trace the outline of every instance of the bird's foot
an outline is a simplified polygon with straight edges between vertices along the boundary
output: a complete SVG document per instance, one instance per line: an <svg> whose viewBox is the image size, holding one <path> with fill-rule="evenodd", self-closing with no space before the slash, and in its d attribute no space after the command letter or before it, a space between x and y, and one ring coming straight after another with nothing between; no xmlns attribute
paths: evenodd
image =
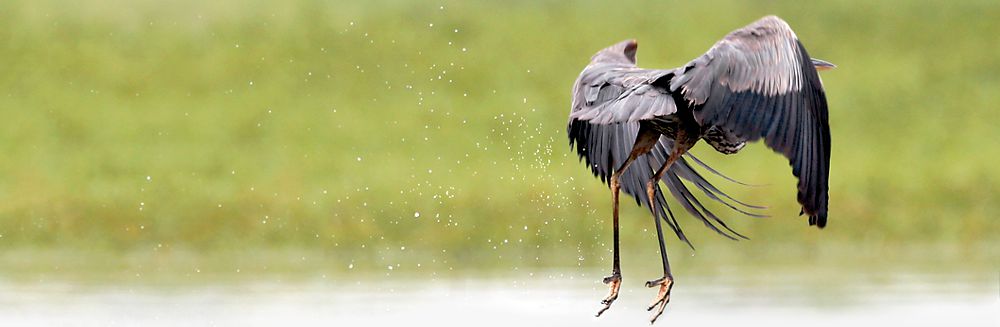
<svg viewBox="0 0 1000 327"><path fill-rule="evenodd" d="M659 279L648 281L646 282L646 286L650 288L659 286L658 294L654 300L647 309L647 311L651 311L655 308L656 310L651 317L650 322L651 324L655 322L657 318L661 315L670 299L670 293L673 285L673 281L671 277L666 277L666 276Z"/></svg>
<svg viewBox="0 0 1000 327"><path fill-rule="evenodd" d="M601 302L605 306L599 310L596 315L598 317L603 313L610 308L611 304L617 299L621 282L621 276L619 272L615 272L610 276L608 276L603 279L604 283L609 285L609 293Z"/></svg>

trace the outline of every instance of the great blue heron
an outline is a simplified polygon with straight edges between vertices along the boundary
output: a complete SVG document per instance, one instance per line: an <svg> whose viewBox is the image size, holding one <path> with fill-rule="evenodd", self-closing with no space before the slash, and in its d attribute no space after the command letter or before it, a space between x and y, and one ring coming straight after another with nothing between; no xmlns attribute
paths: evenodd
<svg viewBox="0 0 1000 327"><path fill-rule="evenodd" d="M719 190L698 174L682 155L714 173L719 173L686 152L702 138L719 152L730 154L739 151L746 143L763 138L768 147L788 158L794 175L798 177L798 200L802 213L809 215L809 224L823 228L827 221L830 137L825 93L817 71L836 67L831 63L811 58L788 24L776 16L767 16L726 36L701 56L676 69L644 69L636 66L637 43L633 40L624 41L602 50L594 55L573 86L572 109L569 116L568 131L570 142L595 175L611 187L613 202L614 245L612 274L602 280L611 287L598 316L610 307L617 298L621 280L619 260L618 211L619 193L622 189L641 205L647 204L654 217L663 268L663 277L646 283L647 288L659 286L659 292L648 310L656 309L651 318L651 324L661 315L669 299L673 283L659 219L666 222L680 240L690 244L667 205L658 183L662 180L670 192L685 209L711 229L731 239L742 237L699 202L680 180L687 180L711 198L745 214L754 215L740 207L760 208L739 202Z"/></svg>

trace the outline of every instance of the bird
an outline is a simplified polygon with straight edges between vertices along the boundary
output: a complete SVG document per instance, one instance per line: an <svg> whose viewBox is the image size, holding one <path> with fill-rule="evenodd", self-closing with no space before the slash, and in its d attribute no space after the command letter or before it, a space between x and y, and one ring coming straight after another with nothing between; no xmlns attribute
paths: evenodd
<svg viewBox="0 0 1000 327"><path fill-rule="evenodd" d="M796 178L800 215L808 215L808 224L823 228L827 225L829 172L831 142L827 99L818 72L835 68L833 63L811 57L787 22L772 14L729 33L706 52L682 66L671 69L645 69L636 65L637 42L633 39L620 42L597 52L573 84L572 103L567 129L570 144L596 177L610 187L613 203L613 252L612 273L602 280L610 289L597 316L608 310L617 298L621 283L619 244L619 194L621 190L649 209L655 222L663 270L662 277L646 282L647 287L660 289L646 311L651 311L650 323L654 323L669 302L674 279L670 269L660 220L671 228L679 239L694 250L669 207L660 187L660 181L684 209L710 229L730 239L746 238L705 207L681 180L688 181L708 197L746 215L763 216L750 211L765 208L738 201L711 184L696 170L696 166L735 182L687 152L702 139L717 151L726 154L738 153L747 143L763 139L766 146L787 158Z"/></svg>

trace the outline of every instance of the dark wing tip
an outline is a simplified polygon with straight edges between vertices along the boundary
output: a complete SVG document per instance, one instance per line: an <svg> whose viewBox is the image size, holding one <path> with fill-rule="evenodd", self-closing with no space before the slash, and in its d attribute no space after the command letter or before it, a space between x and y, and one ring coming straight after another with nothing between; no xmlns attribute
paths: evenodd
<svg viewBox="0 0 1000 327"><path fill-rule="evenodd" d="M814 225L821 229L825 228L825 227L827 223L827 217L826 213L820 213L822 214L818 214L810 215L809 220L810 227Z"/></svg>

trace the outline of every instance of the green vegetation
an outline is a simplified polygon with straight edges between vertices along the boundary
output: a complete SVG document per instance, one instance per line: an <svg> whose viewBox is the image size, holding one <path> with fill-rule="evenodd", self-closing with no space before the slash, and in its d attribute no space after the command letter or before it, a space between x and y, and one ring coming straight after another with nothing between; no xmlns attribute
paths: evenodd
<svg viewBox="0 0 1000 327"><path fill-rule="evenodd" d="M710 233L683 212L679 218L698 248L698 257L672 238L669 244L677 270L717 271L783 263L831 272L877 266L927 271L996 271L1000 257L1000 186L998 117L1000 4L994 1L928 3L907 1L802 3L784 0L759 4L740 1L674 2L563 2L252 1L11 1L0 2L0 154L0 274L23 277L132 276L287 272L349 274L375 270L428 275L474 270L504 273L582 265L593 275L607 268L610 243L610 195L569 150L564 132L571 83L594 51L625 38L638 38L640 65L673 68L704 52L726 33L766 14L778 14L790 23L813 55L840 65L823 76L829 95L834 142L831 184L830 226L822 232L808 227L794 200L794 182L785 160L758 144L730 158L698 146L694 152L730 176L764 187L744 187L717 179L721 187L740 199L769 206L770 219L752 219L716 209L754 240L732 243ZM625 265L654 272L658 265L650 216L630 203L623 212Z"/></svg>

